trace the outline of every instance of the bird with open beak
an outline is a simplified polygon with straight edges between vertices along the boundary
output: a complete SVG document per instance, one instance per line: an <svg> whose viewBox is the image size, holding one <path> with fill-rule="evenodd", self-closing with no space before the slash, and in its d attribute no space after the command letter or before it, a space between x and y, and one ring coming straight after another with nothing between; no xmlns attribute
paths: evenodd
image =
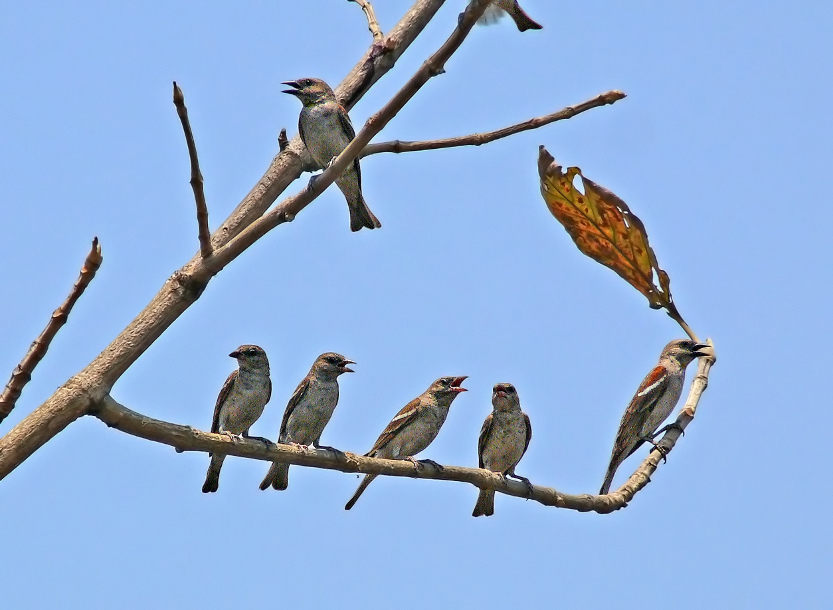
<svg viewBox="0 0 833 610"><path fill-rule="evenodd" d="M442 377L433 382L424 393L410 402L398 412L379 437L371 450L365 456L370 457L399 460L410 460L418 470L421 464L413 457L429 446L437 436L446 419L451 404L458 394L468 390L460 386L467 376ZM368 486L378 475L367 474L351 499L347 502L345 509L350 510ZM422 460L423 463L428 463L441 470L441 466L431 460Z"/></svg>
<svg viewBox="0 0 833 610"><path fill-rule="evenodd" d="M686 339L670 341L661 352L658 365L645 377L623 415L617 434L610 462L600 494L608 494L615 473L620 464L645 442L658 446L653 439L667 428L657 432L658 428L673 411L680 398L684 383L686 366L696 358L711 355L711 346Z"/></svg>
<svg viewBox="0 0 833 610"><path fill-rule="evenodd" d="M330 420L338 403L339 395L338 377L342 374L353 372L348 366L354 362L337 353L330 352L322 354L316 359L307 375L299 384L289 401L284 414L278 438L278 443L306 446L312 444L315 448L326 449L337 452L334 448L319 445L320 439L325 427ZM270 485L277 490L287 490L289 464L274 462L260 486L261 491L267 489Z"/></svg>
<svg viewBox="0 0 833 610"><path fill-rule="evenodd" d="M299 118L299 134L310 154L319 166L326 168L349 144L356 136L346 109L338 101L333 91L325 81L314 78L302 78L297 80L281 83L292 88L282 91L298 98L303 105ZM336 180L336 184L345 196L349 209L351 231L357 231L363 228L373 229L381 227L381 223L370 210L363 198L361 187L361 172L358 156Z"/></svg>

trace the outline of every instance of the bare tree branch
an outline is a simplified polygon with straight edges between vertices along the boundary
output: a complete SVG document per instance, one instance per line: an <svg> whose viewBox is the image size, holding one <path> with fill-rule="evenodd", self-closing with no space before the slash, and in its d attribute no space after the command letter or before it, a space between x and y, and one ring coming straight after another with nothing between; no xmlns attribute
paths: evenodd
<svg viewBox="0 0 833 610"><path fill-rule="evenodd" d="M251 237L257 238L278 224L292 218L330 184L378 131L430 77L441 72L443 63L458 47L488 4L487 0L477 0L468 6L452 36L376 117L372 117L356 138L318 179L313 189L306 189L280 206L258 221L261 225L248 227L246 239L237 239L216 250L211 258L194 257L185 267L174 273L146 307L89 365L59 388L55 393L0 440L0 480L6 476L35 451L108 394L116 381L155 340L198 298L212 277L246 248ZM214 235L214 244L224 243L265 210L283 189L299 175L302 167L300 143L296 137L285 151L278 155L267 173L267 186L262 179ZM399 38L394 40L392 50L374 53L375 44L362 62L339 89L347 90L355 83L355 99L381 76L422 29L441 4L442 0L418 0L400 22ZM393 33L384 42L392 41Z"/></svg>
<svg viewBox="0 0 833 610"><path fill-rule="evenodd" d="M213 248L211 242L208 221L208 212L205 198L203 177L200 170L196 147L182 90L174 80L173 87L173 101L182 124L190 159L191 169L190 183L195 197L198 226L198 235L201 257L206 258L212 256Z"/></svg>
<svg viewBox="0 0 833 610"><path fill-rule="evenodd" d="M373 37L374 41L378 41L383 38L383 34L377 20L372 6L368 0L348 0L348 1L357 3L361 8L365 14L368 22L368 27Z"/></svg>
<svg viewBox="0 0 833 610"><path fill-rule="evenodd" d="M525 131L536 129L554 122L571 118L590 109L614 103L626 97L625 93L617 90L613 90L601 94L594 98L573 106L569 106L551 114L535 118L494 131L451 138L423 141L402 141L398 140L386 142L368 144L362 152L361 157L384 152L399 153L441 149L445 148L465 146L478 146Z"/></svg>
<svg viewBox="0 0 833 610"><path fill-rule="evenodd" d="M664 454L655 448L623 486L607 495L580 494L576 495L566 494L549 487L533 485L532 492L522 482L506 479L486 469L444 465L441 471L429 466L424 466L418 470L408 460L391 460L367 457L348 452L341 456L325 449L303 448L281 444L265 447L262 442L254 440L231 441L229 437L155 419L130 410L107 394L90 413L109 426L125 433L172 446L177 452L194 451L232 455L245 458L347 472L450 481L469 483L479 488L489 488L504 494L534 500L544 505L586 512L608 513L625 507L641 489L648 485ZM676 421L683 429L692 420L686 409L694 409L707 385L709 370L715 358L701 358L685 407ZM671 451L682 433L682 429L669 428L659 445L664 447L666 455Z"/></svg>
<svg viewBox="0 0 833 610"><path fill-rule="evenodd" d="M46 354L52 340L63 325L67 322L69 314L77 300L83 293L94 277L103 260L99 243L96 237L82 267L80 274L66 300L53 313L45 329L31 345L27 353L19 364L15 367L10 380L0 395L0 423L12 412L24 386L28 383L35 368Z"/></svg>

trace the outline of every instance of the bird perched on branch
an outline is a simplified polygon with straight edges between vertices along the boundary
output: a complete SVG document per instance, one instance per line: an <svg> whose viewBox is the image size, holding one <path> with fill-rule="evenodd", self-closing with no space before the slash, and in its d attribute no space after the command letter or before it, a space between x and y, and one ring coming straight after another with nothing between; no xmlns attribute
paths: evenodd
<svg viewBox="0 0 833 610"><path fill-rule="evenodd" d="M542 26L529 17L520 6L517 0L494 0L483 14L478 23L482 25L486 25L494 23L508 13L513 20L519 31L523 32L529 29L542 29Z"/></svg>
<svg viewBox="0 0 833 610"><path fill-rule="evenodd" d="M293 88L282 92L298 97L303 105L299 118L299 132L302 140L313 158L323 169L349 145L356 135L347 112L339 103L332 89L323 80L312 78L302 78L295 81L289 81L282 83ZM363 198L361 188L361 173L358 156L335 181L345 197L349 208L351 231L357 231L365 227L371 229L378 228L382 225L370 210Z"/></svg>
<svg viewBox="0 0 833 610"><path fill-rule="evenodd" d="M238 360L238 369L229 375L216 401L211 428L211 432L228 435L233 441L242 438L255 438L269 444L268 439L247 436L249 429L261 415L271 396L271 388L270 371L268 359L263 349L255 345L242 345L228 355ZM226 456L218 454L211 454L209 467L202 491L206 493L217 492L221 467Z"/></svg>
<svg viewBox="0 0 833 610"><path fill-rule="evenodd" d="M608 493L615 473L620 464L640 447L646 441L657 446L652 439L667 428L657 432L658 427L673 411L682 393L686 366L696 358L709 355L710 346L685 339L670 341L661 352L658 365L645 377L623 415L617 434L610 462L600 494Z"/></svg>
<svg viewBox="0 0 833 610"><path fill-rule="evenodd" d="M459 393L467 390L460 386L467 376L458 377L440 377L421 395L410 402L398 412L379 437L371 450L365 456L370 457L399 460L410 460L418 470L421 462L428 463L440 470L441 466L431 460L417 461L414 456L426 448L436 437L447 416L451 403ZM347 502L345 509L350 510L370 483L376 478L377 474L367 474L351 499Z"/></svg>
<svg viewBox="0 0 833 610"><path fill-rule="evenodd" d="M307 375L299 384L289 401L284 414L277 442L307 446L311 443L314 447L338 451L330 447L324 447L319 445L322 432L332 416L339 399L338 377L344 373L354 372L347 365L356 363L337 353L328 352L318 356ZM260 486L262 491L271 485L276 490L287 490L289 464L274 462Z"/></svg>
<svg viewBox="0 0 833 610"><path fill-rule="evenodd" d="M498 473L503 477L512 477L522 481L531 489L531 484L527 478L516 475L514 469L526 451L532 436L532 430L529 417L521 411L519 398L515 387L507 382L494 385L492 399L493 411L485 420L480 433L478 444L479 467ZM495 491L491 489L481 489L472 516L490 516L494 514L494 505Z"/></svg>

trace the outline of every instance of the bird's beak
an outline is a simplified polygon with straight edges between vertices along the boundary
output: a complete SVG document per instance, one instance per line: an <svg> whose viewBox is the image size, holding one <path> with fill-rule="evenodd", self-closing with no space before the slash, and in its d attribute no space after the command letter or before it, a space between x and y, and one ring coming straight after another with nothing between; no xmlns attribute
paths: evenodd
<svg viewBox="0 0 833 610"><path fill-rule="evenodd" d="M468 391L466 388L461 387L462 382L468 377L466 376L455 377L457 378L451 383L450 389L457 393Z"/></svg>
<svg viewBox="0 0 833 610"><path fill-rule="evenodd" d="M240 352L236 351L234 351L229 354L230 357L237 358L241 356Z"/></svg>
<svg viewBox="0 0 833 610"><path fill-rule="evenodd" d="M341 364L342 373L343 372L354 372L354 370L349 368L347 365L350 364L357 364L353 361L349 360L344 360Z"/></svg>
<svg viewBox="0 0 833 610"><path fill-rule="evenodd" d="M300 93L301 86L295 81L289 81L280 83L292 87L293 89L285 90L281 91L284 93L293 95L298 96Z"/></svg>
<svg viewBox="0 0 833 610"><path fill-rule="evenodd" d="M707 344L698 344L693 345L694 350L693 353L696 357L713 356L713 351L711 346Z"/></svg>

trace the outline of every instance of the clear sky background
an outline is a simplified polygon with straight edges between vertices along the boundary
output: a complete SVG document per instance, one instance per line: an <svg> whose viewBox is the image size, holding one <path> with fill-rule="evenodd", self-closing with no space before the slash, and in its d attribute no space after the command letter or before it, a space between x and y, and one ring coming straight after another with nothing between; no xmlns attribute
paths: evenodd
<svg viewBox="0 0 833 610"><path fill-rule="evenodd" d="M831 595L829 358L831 281L829 245L833 11L829 2L639 2L527 0L525 8L545 29L520 35L509 20L474 31L461 50L376 139L427 139L495 129L618 89L629 94L623 102L482 147L365 158L364 196L385 227L352 235L342 194L332 188L291 223L270 233L216 277L202 296L112 389L117 401L156 418L208 429L216 395L235 362L226 355L242 342L263 345L272 363L274 398L251 433L276 438L285 403L317 354L333 349L357 361L356 374L342 378L342 400L322 440L347 451L366 452L393 414L440 375L470 375L438 438L422 456L450 464L475 466L477 438L495 382L515 383L535 433L518 473L568 493L596 493L601 483L622 411L666 342L683 334L677 325L611 272L580 254L540 198L536 162L539 145L621 196L644 222L681 312L698 334L714 338L719 358L696 419L651 484L625 509L611 515L581 514L498 495L494 518L471 518L477 490L465 484L379 478L350 513L342 508L358 483L356 475L292 467L288 492L258 491L266 463L229 458L217 494L200 493L209 458L121 434L88 417L75 422L0 483L2 605L9 608L290 607L570 607L615 603L619 608L823 607ZM279 82L309 75L337 84L367 49L371 39L359 6L342 0L283 2L5 3L0 8L0 260L4 261L0 327L0 374L8 375L72 285L94 235L103 243L104 264L0 432L5 433L101 351L198 248L187 152L171 97L172 80L183 86L198 146L213 229L269 167L281 126L294 136L300 107ZM464 2L450 0L399 63L350 113L358 130L452 31ZM392 28L410 2L375 2L382 29ZM647 453L642 450L619 470L620 484ZM306 186L306 174L286 194Z"/></svg>

